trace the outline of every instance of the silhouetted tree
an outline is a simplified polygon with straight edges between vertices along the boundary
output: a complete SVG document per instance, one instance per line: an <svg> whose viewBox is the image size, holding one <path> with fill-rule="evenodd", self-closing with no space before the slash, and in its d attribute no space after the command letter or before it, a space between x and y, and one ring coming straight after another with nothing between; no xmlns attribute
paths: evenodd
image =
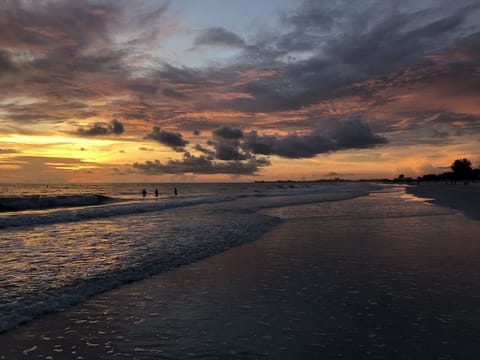
<svg viewBox="0 0 480 360"><path fill-rule="evenodd" d="M453 172L449 171L450 172L444 172L441 174L440 175L441 180L445 181L445 183L452 182L454 181L454 177Z"/></svg>
<svg viewBox="0 0 480 360"><path fill-rule="evenodd" d="M473 171L471 161L465 158L461 159L458 159L453 162L451 166L452 172L453 170L453 175L455 180L463 180L467 181L472 179L473 175Z"/></svg>
<svg viewBox="0 0 480 360"><path fill-rule="evenodd" d="M418 178L420 179L418 180L431 182L433 181L438 182L440 177L438 174L426 174Z"/></svg>

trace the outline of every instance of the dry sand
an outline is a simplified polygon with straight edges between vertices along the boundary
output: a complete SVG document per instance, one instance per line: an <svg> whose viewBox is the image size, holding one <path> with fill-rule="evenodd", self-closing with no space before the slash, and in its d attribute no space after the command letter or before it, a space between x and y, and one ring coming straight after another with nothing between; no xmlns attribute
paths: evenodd
<svg viewBox="0 0 480 360"><path fill-rule="evenodd" d="M470 183L466 185L460 182L457 184L447 184L439 182L441 183L421 183L420 185L407 187L407 192L416 196L431 199L432 203L453 208L460 211L465 215L473 219L480 220L480 183Z"/></svg>
<svg viewBox="0 0 480 360"><path fill-rule="evenodd" d="M406 200L388 193L380 193L373 196L340 202L294 207L280 211L288 220L260 239L190 265L100 295L81 305L64 312L45 316L0 336L0 358L7 359L263 359L478 359L480 346L480 223L435 207L430 217L424 210L430 205ZM375 208L382 201L385 217L370 216L381 210Z"/></svg>

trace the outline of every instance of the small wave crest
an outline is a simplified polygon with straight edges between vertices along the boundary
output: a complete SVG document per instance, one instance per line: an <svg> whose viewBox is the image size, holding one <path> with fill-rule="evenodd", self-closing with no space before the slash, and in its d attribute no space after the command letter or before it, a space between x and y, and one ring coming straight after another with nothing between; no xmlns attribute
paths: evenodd
<svg viewBox="0 0 480 360"><path fill-rule="evenodd" d="M225 201L230 201L234 197L227 196L223 197L199 198L184 199L176 201L151 201L145 202L141 201L123 202L115 202L113 199L105 200L106 204L99 203L94 205L102 205L94 207L86 205L82 207L74 209L60 209L43 213L27 213L9 214L0 218L0 229L22 226L28 226L45 225L69 222L76 222L88 220L143 213L147 213L180 207L184 207L201 204L215 203Z"/></svg>
<svg viewBox="0 0 480 360"><path fill-rule="evenodd" d="M21 197L0 197L0 212L34 210L49 209L65 207L86 206L99 205L114 201L114 199L107 196L96 194L92 194L88 195L68 195L46 196L37 195Z"/></svg>

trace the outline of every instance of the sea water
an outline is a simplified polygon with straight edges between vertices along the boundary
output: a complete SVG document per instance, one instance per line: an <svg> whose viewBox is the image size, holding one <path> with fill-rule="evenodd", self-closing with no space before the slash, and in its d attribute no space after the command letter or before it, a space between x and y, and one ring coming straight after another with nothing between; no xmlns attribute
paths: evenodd
<svg viewBox="0 0 480 360"><path fill-rule="evenodd" d="M281 221L279 217L260 213L264 209L354 198L367 194L379 186L366 183L234 183L230 184L177 184L178 196L173 195L174 184L28 185L0 185L0 332L11 329L42 314L67 308L101 292L204 258L256 238ZM143 188L148 192L146 198L141 195ZM158 198L153 194L156 188L159 192Z"/></svg>

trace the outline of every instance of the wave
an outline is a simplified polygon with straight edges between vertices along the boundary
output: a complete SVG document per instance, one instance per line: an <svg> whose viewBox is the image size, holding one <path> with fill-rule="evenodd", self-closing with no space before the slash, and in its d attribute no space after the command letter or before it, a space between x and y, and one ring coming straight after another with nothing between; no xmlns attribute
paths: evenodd
<svg viewBox="0 0 480 360"><path fill-rule="evenodd" d="M19 263L7 263L12 272L29 275L24 279L10 279L0 280L0 333L7 331L42 314L63 309L83 301L94 295L132 281L136 281L215 254L248 241L252 241L283 220L275 214L266 214L259 211L265 209L329 201L336 201L366 195L377 187L369 184L347 184L340 186L321 186L300 188L276 189L260 192L255 189L247 193L165 198L128 201L117 199L108 199L116 202L101 205L23 213L5 213L0 216L1 239L5 239L2 250L6 253L10 252L10 259L19 259ZM23 256L26 251L41 254L36 264L32 267L28 257ZM48 268L55 269L62 268L62 276L50 275ZM62 225L39 228L30 228L31 226L62 223Z"/></svg>
<svg viewBox="0 0 480 360"><path fill-rule="evenodd" d="M67 308L86 300L94 295L107 291L124 284L140 280L199 260L213 255L235 246L254 240L282 221L268 216L244 216L236 214L227 219L224 223L209 227L204 227L202 231L188 234L188 232L181 236L183 242L178 239L169 239L176 244L168 251L156 250L152 244L148 252L144 252L144 241L132 242L132 259L116 269L105 273L96 273L86 277L77 279L60 287L53 287L45 290L28 292L4 304L0 304L0 333L10 330L41 315ZM151 235L145 243L155 244L155 238L163 237L161 233L156 233Z"/></svg>
<svg viewBox="0 0 480 360"><path fill-rule="evenodd" d="M22 226L46 225L59 223L74 222L118 216L153 212L168 209L203 204L221 202L235 199L232 197L219 197L205 198L200 198L164 201L144 201L118 202L91 207L85 207L74 209L68 209L51 211L47 212L20 214L10 214L7 216L0 217L0 229Z"/></svg>
<svg viewBox="0 0 480 360"><path fill-rule="evenodd" d="M104 204L116 200L107 196L96 194L91 194L89 195L66 195L48 196L36 195L21 197L0 197L0 212L50 209L66 207L90 206Z"/></svg>
<svg viewBox="0 0 480 360"><path fill-rule="evenodd" d="M279 190L267 193L257 192L235 194L206 196L197 196L138 201L128 201L106 197L101 195L88 195L70 198L77 199L77 206L82 206L78 198L91 199L90 203L84 202L85 207L51 210L47 212L11 213L0 217L0 229L23 226L49 225L59 223L73 222L143 213L147 213L175 208L181 208L196 205L226 203L236 200L248 200L243 206L251 211L258 210L271 207L310 203L311 202L333 201L365 195L376 187L369 184L362 186L357 185L352 187L345 186L341 190L332 188L327 190L322 187ZM261 202L252 203L247 199L262 198ZM237 206L242 207L240 202ZM305 195L310 195L306 199Z"/></svg>

